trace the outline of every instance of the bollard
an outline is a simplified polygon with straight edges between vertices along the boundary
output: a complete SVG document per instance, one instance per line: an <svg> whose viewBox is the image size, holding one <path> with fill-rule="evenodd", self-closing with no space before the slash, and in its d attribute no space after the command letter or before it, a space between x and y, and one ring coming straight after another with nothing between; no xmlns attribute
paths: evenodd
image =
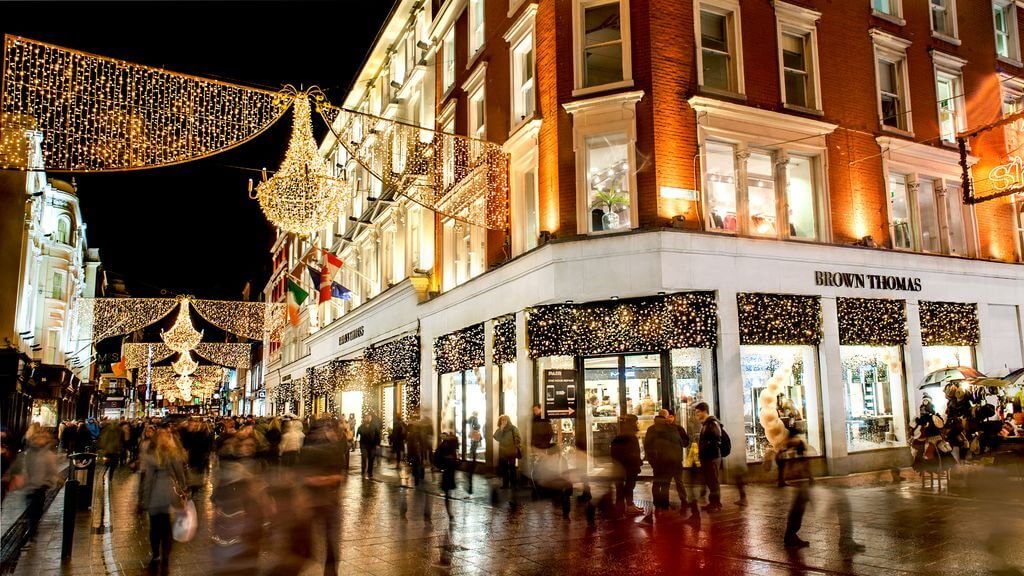
<svg viewBox="0 0 1024 576"><path fill-rule="evenodd" d="M71 558L75 527L75 520L77 508L78 481L70 477L66 482L64 487L65 493L63 517L63 529L61 555L61 559L62 563L67 561ZM72 474L73 466L69 466L69 476Z"/></svg>

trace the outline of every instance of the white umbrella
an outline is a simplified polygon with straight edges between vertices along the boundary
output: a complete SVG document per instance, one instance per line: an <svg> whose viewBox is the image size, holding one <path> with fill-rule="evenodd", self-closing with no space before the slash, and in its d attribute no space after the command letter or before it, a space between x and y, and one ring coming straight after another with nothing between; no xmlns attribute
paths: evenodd
<svg viewBox="0 0 1024 576"><path fill-rule="evenodd" d="M1001 378L1007 382L1009 387L1024 387L1024 368L1020 368L1011 372L1007 375Z"/></svg>
<svg viewBox="0 0 1024 576"><path fill-rule="evenodd" d="M984 378L986 376L973 368L964 366L957 366L955 367L949 367L934 371L928 374L924 379L919 389L941 386L945 384L946 382Z"/></svg>

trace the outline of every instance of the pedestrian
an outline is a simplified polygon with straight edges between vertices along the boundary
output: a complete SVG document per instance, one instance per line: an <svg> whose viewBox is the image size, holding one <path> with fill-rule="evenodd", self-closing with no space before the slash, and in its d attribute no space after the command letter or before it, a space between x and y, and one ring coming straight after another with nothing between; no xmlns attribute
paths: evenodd
<svg viewBox="0 0 1024 576"><path fill-rule="evenodd" d="M395 460L395 467L400 470L406 439L408 432L407 426L400 416L396 416L390 437L391 446Z"/></svg>
<svg viewBox="0 0 1024 576"><path fill-rule="evenodd" d="M144 481L142 487L142 503L149 516L150 525L151 569L155 569L159 565L163 574L168 573L169 560L172 544L171 515L172 509L182 509L187 497L187 479L185 473L185 456L169 428L161 428L155 432L150 449L143 457Z"/></svg>
<svg viewBox="0 0 1024 576"><path fill-rule="evenodd" d="M709 405L705 402L698 402L694 408L696 416L701 425L701 429L698 441L699 458L704 482L709 491L709 504L703 510L710 512L722 510L719 473L723 456L723 444L724 430L716 417L710 414Z"/></svg>
<svg viewBox="0 0 1024 576"><path fill-rule="evenodd" d="M213 440L207 425L195 418L188 421L179 433L182 445L187 453L188 469L188 484L191 496L195 494L205 482L205 474L208 466Z"/></svg>
<svg viewBox="0 0 1024 576"><path fill-rule="evenodd" d="M426 456L432 448L433 426L429 419L425 416L421 417L414 416L413 421L409 428L409 433L407 439L407 451L410 461L415 486L419 486L425 476Z"/></svg>
<svg viewBox="0 0 1024 576"><path fill-rule="evenodd" d="M780 452L785 454L786 467L789 471L787 477L798 481L796 484L797 490L787 517L786 529L784 535L784 544L786 548L801 548L809 546L809 542L800 538L798 533L802 526L802 521L809 499L809 483L801 480L810 480L809 462L806 457L807 443L791 429L788 439L782 444ZM845 536L847 531L843 530Z"/></svg>
<svg viewBox="0 0 1024 576"><path fill-rule="evenodd" d="M101 431L101 427L95 418L90 417L88 420L86 425L90 435L92 444L95 445L99 438Z"/></svg>
<svg viewBox="0 0 1024 576"><path fill-rule="evenodd" d="M280 443L281 461L282 466L289 467L295 466L299 459L299 455L303 445L305 435L302 430L301 422L295 420L289 419L285 421L285 429Z"/></svg>
<svg viewBox="0 0 1024 576"><path fill-rule="evenodd" d="M34 424L29 429L30 433L26 433L27 448L20 458L21 462L15 462L15 469L24 481L19 481L24 487L28 503L27 508L27 538L29 545L33 544L44 511L46 495L49 489L54 486L57 479L57 456L53 449L54 442L50 433Z"/></svg>
<svg viewBox="0 0 1024 576"><path fill-rule="evenodd" d="M434 456L434 464L442 471L441 488L445 496L445 508L450 519L453 515L450 503L451 491L455 489L455 475L459 462L459 440L453 431L445 431L441 436L439 444Z"/></svg>
<svg viewBox="0 0 1024 576"><path fill-rule="evenodd" d="M531 447L537 450L539 454L543 455L547 453L551 447L554 436L553 428L549 419L545 418L540 404L534 404L532 408L533 417L531 424Z"/></svg>
<svg viewBox="0 0 1024 576"><path fill-rule="evenodd" d="M106 471L108 479L112 479L120 460L122 449L123 451L123 436L119 424L115 422L107 421L102 428L98 445L99 451L103 458L106 465Z"/></svg>
<svg viewBox="0 0 1024 576"><path fill-rule="evenodd" d="M269 464L277 466L280 460L280 446L283 434L280 418L274 417L265 428L264 436L268 444L268 448L267 459Z"/></svg>
<svg viewBox="0 0 1024 576"><path fill-rule="evenodd" d="M639 474L642 466L642 458L639 440L637 436L638 428L638 419L636 415L628 414L620 419L618 435L611 442L610 454L611 458L616 465L616 496L615 505L618 513L635 514L643 513L644 509L636 506L634 502L634 492Z"/></svg>
<svg viewBox="0 0 1024 576"><path fill-rule="evenodd" d="M350 413L348 417L347 423L350 430L355 434L357 429L357 421L354 413ZM349 444L349 451L354 452L356 444L354 438Z"/></svg>
<svg viewBox="0 0 1024 576"><path fill-rule="evenodd" d="M651 465L653 473L652 496L655 510L663 511L669 509L669 486L675 476L681 473L684 444L675 426L668 423L666 410L660 410L654 418L654 423L646 432L644 440L644 448L647 460Z"/></svg>
<svg viewBox="0 0 1024 576"><path fill-rule="evenodd" d="M498 473L502 480L501 488L515 489L517 479L516 460L522 456L521 447L521 440L518 429L510 420L509 416L501 415L498 419L497 428L493 434L493 439L498 442Z"/></svg>
<svg viewBox="0 0 1024 576"><path fill-rule="evenodd" d="M222 455L219 459L210 500L214 511L211 530L213 571L217 576L241 576L258 572L260 568L259 559L265 516L268 505L262 471L261 461L257 458L261 447L261 439L252 425L246 424L222 446Z"/></svg>
<svg viewBox="0 0 1024 576"><path fill-rule="evenodd" d="M371 414L365 414L363 418L363 423L358 429L357 434L359 439L361 454L361 474L366 478L372 478L374 465L376 458L376 451L381 442L381 437L380 430L374 423Z"/></svg>
<svg viewBox="0 0 1024 576"><path fill-rule="evenodd" d="M343 442L334 429L324 420L313 421L300 457L300 469L304 474L304 484L308 492L309 517L324 524L324 541L325 555L324 574L331 576L337 575L338 548L341 538L339 490L342 480L342 456L344 448Z"/></svg>
<svg viewBox="0 0 1024 576"><path fill-rule="evenodd" d="M72 421L66 421L60 435L60 443L65 453L69 455L75 452L77 441L76 435L77 437L78 428L76 422Z"/></svg>
<svg viewBox="0 0 1024 576"><path fill-rule="evenodd" d="M13 467L16 461L16 455L8 440L6 428L0 424L0 482L2 482L2 495L0 495L0 501L6 499L7 494L12 488L16 489L15 478L13 471Z"/></svg>
<svg viewBox="0 0 1024 576"><path fill-rule="evenodd" d="M679 435L681 440L682 452L681 459L685 460L686 455L690 444L690 439L687 431L677 420L676 414L674 409L665 409L667 424L674 429ZM685 510L688 505L688 500L686 492L684 479L683 466L676 467L672 479L678 496L680 500L680 511Z"/></svg>
<svg viewBox="0 0 1024 576"><path fill-rule="evenodd" d="M91 433L85 421L78 421L74 437L75 439L75 445L74 452L79 453L92 452L94 444Z"/></svg>

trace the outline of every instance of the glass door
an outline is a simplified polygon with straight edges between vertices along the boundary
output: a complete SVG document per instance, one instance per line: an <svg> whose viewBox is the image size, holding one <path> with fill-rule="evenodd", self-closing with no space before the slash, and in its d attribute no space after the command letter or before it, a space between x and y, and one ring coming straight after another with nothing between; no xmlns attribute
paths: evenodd
<svg viewBox="0 0 1024 576"><path fill-rule="evenodd" d="M645 435L648 428L653 425L655 416L663 406L661 391L661 358L659 354L624 356L624 376L623 381L626 397L626 412L636 415L638 419L639 438L642 452ZM644 462L641 474L647 475L653 473L644 454Z"/></svg>

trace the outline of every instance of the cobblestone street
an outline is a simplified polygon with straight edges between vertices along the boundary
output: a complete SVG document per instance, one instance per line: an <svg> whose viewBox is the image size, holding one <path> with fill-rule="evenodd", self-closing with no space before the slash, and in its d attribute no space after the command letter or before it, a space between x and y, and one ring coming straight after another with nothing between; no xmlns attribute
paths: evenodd
<svg viewBox="0 0 1024 576"><path fill-rule="evenodd" d="M614 574L630 575L661 574L770 575L781 574L932 575L1020 575L1024 560L1018 537L1024 532L1024 506L1007 498L989 501L936 493L913 480L898 485L878 482L847 488L820 482L810 489L811 500L801 533L812 545L800 551L786 550L781 543L788 508L797 488L748 486L750 506L738 507L734 487L724 488L725 510L704 515L698 529L676 512L659 516L651 523L639 516L616 520L598 514L593 526L587 523L586 507L575 502L567 520L550 502L532 500L528 491L520 491L520 506L491 502L482 477L476 477L475 495L466 494L462 476L449 520L432 475L428 473L427 494L400 487L393 468L386 466L381 477L371 481L349 476L341 491L342 526L339 575L441 574ZM111 485L109 532L92 534L88 514L79 514L73 559L62 571L59 563L61 495L47 513L38 543L22 553L14 574L33 576L56 574L146 574L149 555L147 516L135 513L139 475L121 469ZM171 575L216 574L242 568L215 562L211 557L209 485L196 498L201 520L199 532L192 542L174 544L170 570ZM841 518L850 518L854 539L866 546L863 552L844 552L839 545ZM315 561L308 562L302 574L321 574L323 550L314 550ZM638 494L649 498L649 484L641 483ZM262 552L260 566L269 566L270 552ZM430 506L431 520L423 519L424 501ZM270 525L267 533L273 538L278 527ZM603 489L594 487L595 501ZM1008 486L1019 493L1019 483Z"/></svg>

